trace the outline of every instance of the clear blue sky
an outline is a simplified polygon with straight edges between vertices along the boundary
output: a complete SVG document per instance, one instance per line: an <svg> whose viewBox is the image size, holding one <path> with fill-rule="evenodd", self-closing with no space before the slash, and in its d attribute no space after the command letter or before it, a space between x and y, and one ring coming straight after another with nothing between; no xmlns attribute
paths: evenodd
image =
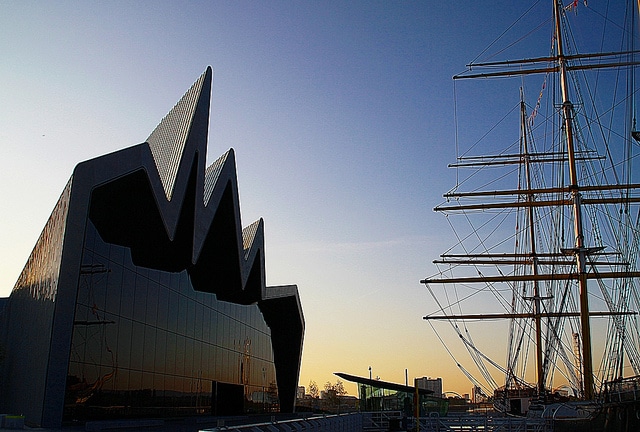
<svg viewBox="0 0 640 432"><path fill-rule="evenodd" d="M405 367L410 377L443 376L445 390L468 391L472 386L459 378L422 316L435 309L418 280L434 272L430 261L453 243L446 220L431 210L455 181L455 173L445 166L455 158L452 75L460 71L530 6L511 1L383 1L226 1L173 1L45 2L0 0L0 196L0 297L8 295L76 163L142 142L208 65L215 69L208 160L212 161L232 146L236 150L242 217L245 226L262 216L265 220L267 279L269 285L296 283L299 287L307 325L300 383L335 381L334 371L367 376L369 365L381 379L403 383Z"/></svg>

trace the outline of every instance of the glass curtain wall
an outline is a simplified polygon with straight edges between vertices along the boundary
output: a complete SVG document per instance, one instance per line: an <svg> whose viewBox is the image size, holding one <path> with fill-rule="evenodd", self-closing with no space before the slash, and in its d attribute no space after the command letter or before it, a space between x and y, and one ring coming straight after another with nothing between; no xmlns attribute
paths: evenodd
<svg viewBox="0 0 640 432"><path fill-rule="evenodd" d="M414 398L414 394L410 393L387 389L380 387L372 386L364 384L359 384L359 391L360 406L362 411L407 411L407 415L411 415Z"/></svg>
<svg viewBox="0 0 640 432"><path fill-rule="evenodd" d="M92 223L88 220L78 290L65 398L64 420L83 420L106 417L238 414L242 412L263 412L277 409L278 398L270 332L257 305L245 306L219 301L214 294L194 291L186 271L173 273L134 266L129 249L103 242Z"/></svg>
<svg viewBox="0 0 640 432"><path fill-rule="evenodd" d="M360 410L367 412L390 411L399 411L409 417L415 415L415 392L406 392L388 389L381 387L363 384L359 384L358 388L360 403ZM442 416L446 415L448 411L448 402L444 399L426 395L419 395L420 417L435 412Z"/></svg>

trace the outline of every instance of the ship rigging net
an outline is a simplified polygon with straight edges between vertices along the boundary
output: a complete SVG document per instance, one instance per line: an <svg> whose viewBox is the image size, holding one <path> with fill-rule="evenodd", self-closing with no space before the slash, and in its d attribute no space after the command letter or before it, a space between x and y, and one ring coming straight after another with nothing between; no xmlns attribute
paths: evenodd
<svg viewBox="0 0 640 432"><path fill-rule="evenodd" d="M518 62L493 60L473 63L454 80L457 96L461 91L460 78L500 78L480 80L496 103L508 95L515 101L497 117L498 122L476 141L464 127L464 113L477 119L480 114L461 108L456 95L456 112L461 126L456 133L455 187L444 195L446 201L434 209L446 215L456 244L434 261L436 272L423 280L435 307L426 319L462 372L477 386L490 393L498 389L535 389L541 397L564 385L577 397L592 398L589 388L601 389L604 383L626 376L640 375L640 304L638 259L640 243L640 149L635 117L637 46L635 3L585 6L576 15L574 1L567 7L557 3L557 21L552 17L542 21L550 24L547 55ZM594 34L595 28L609 33L587 49L578 49L578 34ZM453 349L444 327L450 328L463 349ZM489 342L486 333L496 331L500 324L505 341L498 342L496 333ZM545 25L533 24L536 36ZM524 15L537 16L533 6ZM582 33L571 29L572 24L583 28ZM473 368L462 357L471 358Z"/></svg>

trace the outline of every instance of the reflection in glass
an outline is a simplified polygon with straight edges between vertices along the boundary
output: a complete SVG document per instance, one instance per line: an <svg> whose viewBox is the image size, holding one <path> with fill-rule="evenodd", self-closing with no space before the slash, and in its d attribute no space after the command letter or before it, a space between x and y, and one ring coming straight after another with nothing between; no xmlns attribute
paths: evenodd
<svg viewBox="0 0 640 432"><path fill-rule="evenodd" d="M270 411L277 402L277 390L274 394L275 373L269 330L256 305L244 306L218 301L214 294L195 292L186 271L171 273L134 266L128 249L105 243L89 221L85 237L82 272L79 282L67 384L64 416L67 421L119 416L148 416L212 414L216 390L235 392L234 388L245 389L239 393L244 395L244 412Z"/></svg>

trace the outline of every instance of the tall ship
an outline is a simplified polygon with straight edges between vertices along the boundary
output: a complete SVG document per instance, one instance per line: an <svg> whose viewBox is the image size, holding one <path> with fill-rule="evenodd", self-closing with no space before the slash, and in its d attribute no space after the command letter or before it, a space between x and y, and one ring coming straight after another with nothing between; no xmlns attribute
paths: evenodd
<svg viewBox="0 0 640 432"><path fill-rule="evenodd" d="M525 36L500 51L492 57L485 53L454 78L456 101L456 133L455 186L444 195L445 201L433 210L445 214L453 230L453 246L434 260L434 273L423 280L434 309L424 317L444 346L447 353L472 384L475 393L487 396L498 410L511 415L547 417L570 428L583 421L582 430L635 430L640 427L640 252L640 127L637 123L637 68L640 61L638 1L534 1L517 22L523 25L529 18L540 19L525 34L543 39L538 45ZM477 119L492 115L508 97L514 102L485 130L464 130L465 115ZM468 80L486 87L473 95L489 96L469 109L457 105L462 86ZM518 59L502 59L503 54L521 48L546 49Z"/></svg>

